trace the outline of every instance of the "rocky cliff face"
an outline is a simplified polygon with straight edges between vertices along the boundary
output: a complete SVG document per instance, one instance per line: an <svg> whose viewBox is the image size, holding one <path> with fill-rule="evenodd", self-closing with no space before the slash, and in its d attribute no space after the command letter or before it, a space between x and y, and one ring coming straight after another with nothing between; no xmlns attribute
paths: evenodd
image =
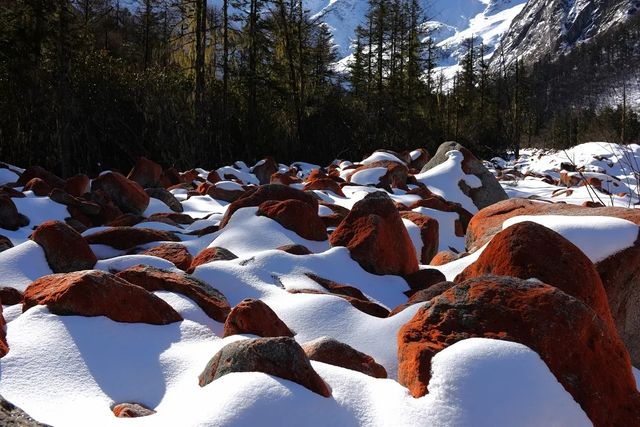
<svg viewBox="0 0 640 427"><path fill-rule="evenodd" d="M556 56L570 51L573 47L586 42L616 25L625 21L640 11L640 0L529 0L522 11L513 21L510 28L504 35L497 54L493 59L493 63L504 60L507 64L512 63L517 59L521 59L526 63L530 63L546 55Z"/></svg>

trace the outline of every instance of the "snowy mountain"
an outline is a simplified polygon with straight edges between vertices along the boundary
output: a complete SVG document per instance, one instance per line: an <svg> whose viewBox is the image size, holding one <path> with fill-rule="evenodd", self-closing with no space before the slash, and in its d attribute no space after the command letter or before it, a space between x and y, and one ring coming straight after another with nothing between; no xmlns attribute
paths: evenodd
<svg viewBox="0 0 640 427"><path fill-rule="evenodd" d="M587 41L611 28L615 25L625 21L640 10L640 0L529 0L519 16L515 20L504 36L502 44L504 52L504 56L507 63L513 62L517 57L528 63L547 54L554 56L559 54L566 53L576 46Z"/></svg>
<svg viewBox="0 0 640 427"><path fill-rule="evenodd" d="M488 56L492 55L502 36L508 29L512 21L524 7L526 0L421 0L421 5L427 18L426 24L432 30L440 51L440 66L445 75L452 75L457 69L457 64L463 52L462 43L471 36L483 41L486 47L485 52ZM331 29L339 52L340 64L344 67L351 53L351 45L356 27L364 22L369 3L364 0L309 0L306 5L312 15L327 23Z"/></svg>

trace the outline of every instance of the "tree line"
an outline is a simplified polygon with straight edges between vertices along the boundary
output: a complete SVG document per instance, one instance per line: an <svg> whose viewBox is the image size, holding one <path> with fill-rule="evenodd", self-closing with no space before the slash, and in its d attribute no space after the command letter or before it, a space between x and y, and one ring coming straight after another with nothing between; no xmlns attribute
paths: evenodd
<svg viewBox="0 0 640 427"><path fill-rule="evenodd" d="M106 168L127 169L140 154L183 169L199 166L210 167L242 159L250 162L270 154L282 161L306 160L326 164L337 156L356 159L378 148L405 150L423 146L433 151L443 140L456 139L486 157L527 144L565 145L580 139L576 116L593 128L596 122L626 142L637 138L637 119L631 108L603 109L567 106L559 88L556 99L539 95L550 90L542 84L561 83L566 69L553 61L533 67L489 61L479 40L468 39L459 73L449 82L437 70L439 51L425 23L429 11L422 10L418 0L369 0L369 11L353 37L353 56L345 67L339 69L330 31L320 17L311 17L302 0L223 0L215 5L205 0L4 0L0 1L0 159L20 165L40 164L65 176L79 171L93 173ZM622 134L615 130L624 122Z"/></svg>

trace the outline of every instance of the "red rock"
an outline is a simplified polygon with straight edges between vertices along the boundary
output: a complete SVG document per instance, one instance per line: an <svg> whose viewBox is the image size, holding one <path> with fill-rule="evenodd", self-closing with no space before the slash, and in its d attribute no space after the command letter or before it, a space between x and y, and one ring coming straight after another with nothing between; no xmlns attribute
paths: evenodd
<svg viewBox="0 0 640 427"><path fill-rule="evenodd" d="M91 187L92 191L99 190L104 191L118 208L127 213L131 213L141 215L145 211L149 204L149 197L141 186L136 182L129 180L120 174L112 172L107 172L92 181Z"/></svg>
<svg viewBox="0 0 640 427"><path fill-rule="evenodd" d="M16 206L10 197L0 196L0 228L2 228L13 231L17 230L22 227L27 226L30 222L29 218L19 213Z"/></svg>
<svg viewBox="0 0 640 427"><path fill-rule="evenodd" d="M347 182L351 182L351 177L356 173L367 169L376 168L386 168L387 170L386 174L381 177L376 187L385 189L390 192L392 188L396 188L407 189L407 180L409 171L405 165L394 161L377 161L359 167L347 178Z"/></svg>
<svg viewBox="0 0 640 427"><path fill-rule="evenodd" d="M443 273L436 269L425 268L404 277L413 292L409 292L412 294L416 291L426 289L435 284L445 281L446 279Z"/></svg>
<svg viewBox="0 0 640 427"><path fill-rule="evenodd" d="M191 273L199 266L210 262L219 261L232 260L238 258L237 256L226 249L218 247L209 247L200 252L193 260L189 269L187 272Z"/></svg>
<svg viewBox="0 0 640 427"><path fill-rule="evenodd" d="M330 337L322 337L315 340L307 342L301 346L309 359L357 371L376 378L387 378L387 373L384 367L376 362L372 357L355 349L347 344L340 342Z"/></svg>
<svg viewBox="0 0 640 427"><path fill-rule="evenodd" d="M301 201L313 207L317 213L318 203L316 198L309 194L291 187L275 184L271 184L261 186L246 192L243 196L229 205L223 219L220 224L220 229L226 225L233 214L239 209L247 207L257 207L266 201L282 201L291 199Z"/></svg>
<svg viewBox="0 0 640 427"><path fill-rule="evenodd" d="M242 189L234 190L230 190L223 188L215 186L211 186L205 193L214 199L219 200L230 202L234 202L239 199L244 195L245 195L246 191Z"/></svg>
<svg viewBox="0 0 640 427"><path fill-rule="evenodd" d="M525 280L534 278L555 287L587 304L606 322L613 326L613 321L604 287L595 266L579 248L556 232L548 228L533 222L522 222L509 227L495 236L475 262L470 265L454 279L457 284L465 280L490 274L514 277Z"/></svg>
<svg viewBox="0 0 640 427"><path fill-rule="evenodd" d="M309 174L306 179L306 182L311 182L315 180L321 179L328 178L328 176L323 170L319 169L313 169Z"/></svg>
<svg viewBox="0 0 640 427"><path fill-rule="evenodd" d="M466 253L455 253L452 251L442 251L438 253L435 256L428 265L435 266L439 266L444 265L461 258L467 255Z"/></svg>
<svg viewBox="0 0 640 427"><path fill-rule="evenodd" d="M449 289L457 285L454 282L442 281L427 288L414 292L406 303L400 305L395 308L389 313L389 317L392 317L413 305L430 301L434 298L442 294Z"/></svg>
<svg viewBox="0 0 640 427"><path fill-rule="evenodd" d="M466 248L472 252L486 244L494 235L501 231L503 222L515 216L528 215L555 215L578 216L607 216L625 219L640 225L640 210L615 207L597 208L589 208L561 203L549 203L533 201L525 199L509 199L486 208L477 213L469 223L466 239Z"/></svg>
<svg viewBox="0 0 640 427"><path fill-rule="evenodd" d="M11 240L8 238L4 236L0 235L0 252L2 252L13 247L14 246Z"/></svg>
<svg viewBox="0 0 640 427"><path fill-rule="evenodd" d="M602 280L607 295L610 308L617 330L626 346L634 366L640 367L640 237L633 246L617 253L596 264L596 268Z"/></svg>
<svg viewBox="0 0 640 427"><path fill-rule="evenodd" d="M348 209L338 205L329 204L324 202L320 202L320 205L328 207L333 213L329 215L323 215L319 217L324 223L326 227L337 227L346 217L350 212Z"/></svg>
<svg viewBox="0 0 640 427"><path fill-rule="evenodd" d="M168 188L184 183L180 174L175 168L171 167L163 171L161 175L159 184L164 188Z"/></svg>
<svg viewBox="0 0 640 427"><path fill-rule="evenodd" d="M561 171L560 175L560 179L559 183L567 187L574 187L581 183L581 178L575 174L571 174L565 171Z"/></svg>
<svg viewBox="0 0 640 427"><path fill-rule="evenodd" d="M167 291L181 294L192 300L211 318L219 322L224 322L230 312L230 308L228 302L223 294L207 284L191 276L171 272L147 266L139 265L117 273L116 276L145 289L150 292L161 291Z"/></svg>
<svg viewBox="0 0 640 427"><path fill-rule="evenodd" d="M420 228L421 238L423 244L419 260L421 264L428 264L438 251L439 243L439 225L438 221L426 215L411 211L400 212L401 217L410 221Z"/></svg>
<svg viewBox="0 0 640 427"><path fill-rule="evenodd" d="M173 263L178 268L184 271L188 270L191 265L193 258L184 245L176 243L166 243L141 252L142 255L148 255L153 256L167 260Z"/></svg>
<svg viewBox="0 0 640 427"><path fill-rule="evenodd" d="M431 158L430 154L425 148L420 148L415 151L419 151L420 153L415 159L411 159L409 166L411 168L420 171L428 163Z"/></svg>
<svg viewBox="0 0 640 427"><path fill-rule="evenodd" d="M460 233L456 233L457 236L462 237L464 236L468 225L472 219L473 215L466 210L458 203L448 201L437 195L433 194L412 204L409 208L411 210L421 207L447 212L453 212L458 213L460 222L462 227Z"/></svg>
<svg viewBox="0 0 640 427"><path fill-rule="evenodd" d="M97 232L84 237L89 244L96 244L107 245L120 250L128 250L140 245L160 241L180 242L180 239L174 234L170 232L144 228L128 227L113 227L105 230Z"/></svg>
<svg viewBox="0 0 640 427"><path fill-rule="evenodd" d="M605 205L600 202L584 201L581 206L589 208L598 208L605 207Z"/></svg>
<svg viewBox="0 0 640 427"><path fill-rule="evenodd" d="M467 281L448 290L432 300L430 305L422 308L398 333L399 382L408 387L414 397L426 395L430 376L432 358L439 351L459 341L474 337L481 337L519 342L537 352L558 380L582 408L596 427L640 425L640 394L636 388L628 354L614 329L605 322L586 304L552 286L508 277L487 276Z"/></svg>
<svg viewBox="0 0 640 427"><path fill-rule="evenodd" d="M65 223L77 232L81 234L88 230L91 225L91 221L87 218L85 221L81 221L76 219L72 217L68 217L70 218L65 218ZM73 212L72 215L73 217Z"/></svg>
<svg viewBox="0 0 640 427"><path fill-rule="evenodd" d="M262 337L277 337L281 336L292 337L295 335L270 307L261 300L251 299L245 299L232 309L224 324L224 337L235 335L246 334L256 335Z"/></svg>
<svg viewBox="0 0 640 427"><path fill-rule="evenodd" d="M215 188L212 183L206 182L202 182L197 185L195 192L196 191L199 195L206 195L209 189L214 188Z"/></svg>
<svg viewBox="0 0 640 427"><path fill-rule="evenodd" d="M277 248L277 250L280 250L286 252L290 254L302 256L312 254L312 253L309 249L302 245L294 244L290 244L292 245L285 245Z"/></svg>
<svg viewBox="0 0 640 427"><path fill-rule="evenodd" d="M35 195L39 197L43 197L48 195L52 189L50 185L40 178L31 178L31 180L24 185L23 191L32 191Z"/></svg>
<svg viewBox="0 0 640 427"><path fill-rule="evenodd" d="M106 224L107 226L112 227L132 227L136 225L145 221L145 217L140 215L128 214L123 214Z"/></svg>
<svg viewBox="0 0 640 427"><path fill-rule="evenodd" d="M168 219L176 224L183 225L190 225L194 223L195 219L188 214L172 212L165 212L161 213L157 213L150 215L147 219L147 221L155 221L159 219L164 218Z"/></svg>
<svg viewBox="0 0 640 427"><path fill-rule="evenodd" d="M161 176L163 172L162 166L144 157L140 157L132 169L127 177L128 180L134 181L144 188L149 188L159 186Z"/></svg>
<svg viewBox="0 0 640 427"><path fill-rule="evenodd" d="M337 195L342 197L346 197L341 188L338 182L330 178L318 178L307 182L304 187L304 191L318 190L321 191L328 191L332 192Z"/></svg>
<svg viewBox="0 0 640 427"><path fill-rule="evenodd" d="M141 288L111 274L93 270L84 271L62 274L55 274L41 277L29 285L24 293L23 312L36 305L46 305L51 313L59 315L73 315L90 317L97 316L105 316L115 321L129 323L144 323L160 325L181 321L182 317L170 306L165 301Z"/></svg>
<svg viewBox="0 0 640 427"><path fill-rule="evenodd" d="M218 173L214 170L214 171L209 172L207 176L206 181L212 184L214 184L220 181L221 181L221 179Z"/></svg>
<svg viewBox="0 0 640 427"><path fill-rule="evenodd" d="M75 197L80 197L89 192L90 190L90 180L88 176L83 174L78 174L66 180L63 189L65 192Z"/></svg>
<svg viewBox="0 0 640 427"><path fill-rule="evenodd" d="M113 202L107 193L101 190L95 190L85 196L89 200L99 205L100 207L100 213L94 220L95 224L98 225L107 224L124 214Z"/></svg>
<svg viewBox="0 0 640 427"><path fill-rule="evenodd" d="M10 287L2 287L0 290L0 303L3 305L12 305L21 304L23 301L23 294L18 290L14 288Z"/></svg>
<svg viewBox="0 0 640 427"><path fill-rule="evenodd" d="M47 221L38 226L31 236L32 240L40 245L43 249L48 263L51 269L55 273L65 273L75 271L92 269L97 262L97 258L83 237L76 231L65 223L57 221Z"/></svg>
<svg viewBox="0 0 640 427"><path fill-rule="evenodd" d="M327 397L331 395L330 389L322 379L314 370L300 345L291 337L276 337L237 341L226 345L211 359L199 377L199 385L203 387L215 380L227 374L235 372L261 372L295 382L322 396Z"/></svg>
<svg viewBox="0 0 640 427"><path fill-rule="evenodd" d="M152 415L157 412L141 405L136 403L122 403L113 407L112 411L116 417L121 418L135 418L147 416Z"/></svg>
<svg viewBox="0 0 640 427"><path fill-rule="evenodd" d="M64 180L52 173L39 166L33 166L26 169L21 175L17 182L18 186L23 186L27 184L31 179L35 178L39 178L46 182L51 188L62 188L64 185Z"/></svg>
<svg viewBox="0 0 640 427"><path fill-rule="evenodd" d="M251 173L253 173L258 179L261 185L269 184L271 176L277 172L278 172L279 166L272 157L267 157L260 161L251 169Z"/></svg>
<svg viewBox="0 0 640 427"><path fill-rule="evenodd" d="M300 236L308 240L317 241L322 241L327 240L327 235L324 223L318 215L318 208L303 202L293 199L282 201L268 201L261 203L256 214L260 216L265 216L277 222L285 228L295 232Z"/></svg>
<svg viewBox="0 0 640 427"><path fill-rule="evenodd" d="M278 172L273 174L270 178L270 184L274 184L289 185L296 183L301 183L301 179L295 176L288 173L278 173Z"/></svg>
<svg viewBox="0 0 640 427"><path fill-rule="evenodd" d="M199 178L199 172L194 169L188 171L181 174L181 181L184 183L191 183Z"/></svg>
<svg viewBox="0 0 640 427"><path fill-rule="evenodd" d="M419 270L415 249L396 207L386 193L376 192L368 195L362 200L356 203L349 214L332 234L330 240L332 246L344 246L348 248L352 258L360 264L362 268L371 273L381 275L389 274L398 275L407 275Z"/></svg>

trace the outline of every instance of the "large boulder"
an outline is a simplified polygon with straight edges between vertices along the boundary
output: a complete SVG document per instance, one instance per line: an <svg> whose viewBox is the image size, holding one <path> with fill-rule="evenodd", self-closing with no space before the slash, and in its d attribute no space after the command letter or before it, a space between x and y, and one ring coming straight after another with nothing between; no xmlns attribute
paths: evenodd
<svg viewBox="0 0 640 427"><path fill-rule="evenodd" d="M606 293L599 275L594 265L580 249L556 232L548 228L533 222L522 222L509 227L496 235L476 260L454 279L457 284L469 279L486 275L508 276L523 279L535 279L558 288L564 292L582 301L593 309L606 322L613 324Z"/></svg>
<svg viewBox="0 0 640 427"><path fill-rule="evenodd" d="M608 299L610 309L617 329L629 352L634 366L640 369L640 237L633 246L615 254L596 264L596 268L602 280Z"/></svg>
<svg viewBox="0 0 640 427"><path fill-rule="evenodd" d="M268 184L270 183L271 176L277 172L278 172L278 165L272 157L268 157L261 160L255 165L251 168L251 172L257 177L261 185Z"/></svg>
<svg viewBox="0 0 640 427"><path fill-rule="evenodd" d="M305 343L301 346L309 359L357 371L376 378L387 378L387 373L384 367L376 362L371 356L361 352L346 344L338 341L330 337L322 337Z"/></svg>
<svg viewBox="0 0 640 427"><path fill-rule="evenodd" d="M48 184L51 188L62 188L64 185L64 180L54 174L39 166L31 166L22 173L17 181L17 186L24 186L35 177L41 179Z"/></svg>
<svg viewBox="0 0 640 427"><path fill-rule="evenodd" d="M9 230L14 231L29 224L30 220L26 216L19 213L15 204L10 197L4 196L0 196L0 227Z"/></svg>
<svg viewBox="0 0 640 427"><path fill-rule="evenodd" d="M167 190L163 188L146 188L145 193L150 197L161 201L174 212L182 213L184 209L181 203L172 193Z"/></svg>
<svg viewBox="0 0 640 427"><path fill-rule="evenodd" d="M421 236L422 246L421 252L419 255L420 264L428 264L435 255L437 254L439 246L439 224L437 220L421 213L410 211L399 212L402 218L410 221L419 227Z"/></svg>
<svg viewBox="0 0 640 427"><path fill-rule="evenodd" d="M427 394L431 370L431 360L436 353L457 342L471 337L481 337L519 342L537 352L558 380L582 408L596 426L617 426L640 425L640 394L636 387L628 354L615 330L598 316L588 305L554 287L538 282L500 276L486 276L467 281L446 291L419 310L413 318L398 333L399 382L408 387L413 396L418 397Z"/></svg>
<svg viewBox="0 0 640 427"><path fill-rule="evenodd" d="M199 253L194 258L187 272L192 273L198 266L212 262L219 261L226 261L231 260L239 258L230 251L224 248L218 247L209 247L204 249Z"/></svg>
<svg viewBox="0 0 640 427"><path fill-rule="evenodd" d="M310 191L314 190L323 191L328 191L332 192L338 196L345 197L345 196L338 182L333 179L329 178L318 178L306 182L304 187L304 191Z"/></svg>
<svg viewBox="0 0 640 427"><path fill-rule="evenodd" d="M89 192L90 190L90 184L91 180L87 175L83 174L79 174L67 179L62 189L67 193L75 197L80 197Z"/></svg>
<svg viewBox="0 0 640 427"><path fill-rule="evenodd" d="M277 337L282 336L293 337L294 334L269 306L260 300L252 299L245 299L233 308L230 313L225 322L224 329L224 337L242 334L250 334L262 337Z"/></svg>
<svg viewBox="0 0 640 427"><path fill-rule="evenodd" d="M140 245L155 242L179 242L180 240L176 235L170 232L152 229L132 227L113 227L85 236L86 241L90 244L97 244L110 246L116 249L123 250L128 250Z"/></svg>
<svg viewBox="0 0 640 427"><path fill-rule="evenodd" d="M160 183L160 179L163 172L162 166L144 157L140 157L132 169L127 177L128 180L134 181L144 188L155 187Z"/></svg>
<svg viewBox="0 0 640 427"><path fill-rule="evenodd" d="M257 207L267 201L282 201L291 199L298 200L307 204L317 210L318 206L318 200L310 194L294 188L277 184L262 185L251 191L247 191L243 196L229 205L220 224L220 228L224 227L228 222L232 215L239 209L247 207Z"/></svg>
<svg viewBox="0 0 640 427"><path fill-rule="evenodd" d="M351 173L347 178L347 182L359 185L372 185L390 191L395 188L407 189L408 169L404 164L394 161L382 160L373 162L360 166Z"/></svg>
<svg viewBox="0 0 640 427"><path fill-rule="evenodd" d="M107 172L92 181L91 186L92 191L100 190L107 194L116 206L125 213L131 213L139 215L143 214L149 204L149 197L138 183L130 180L118 173L112 172Z"/></svg>
<svg viewBox="0 0 640 427"><path fill-rule="evenodd" d="M498 181L492 173L486 169L481 160L459 143L450 141L441 144L435 154L423 168L421 172L426 172L447 161L448 159L447 153L451 151L458 151L463 154L462 169L466 175L473 175L479 178L482 184L479 188L470 188L467 186L461 186L461 188L466 195L471 198L474 204L479 210L503 200L508 199L508 196Z"/></svg>
<svg viewBox="0 0 640 427"><path fill-rule="evenodd" d="M78 232L68 225L62 222L56 221L47 221L38 226L31 236L31 239L40 245L43 249L48 263L51 269L55 273L63 273L81 270L88 270L93 268L97 262L97 258L84 238Z"/></svg>
<svg viewBox="0 0 640 427"><path fill-rule="evenodd" d="M36 305L46 305L51 312L58 315L71 315L91 317L96 316L105 316L115 321L127 323L144 323L160 325L181 321L182 317L166 302L144 289L111 274L94 270L44 276L31 283L24 292L23 312Z"/></svg>
<svg viewBox="0 0 640 427"><path fill-rule="evenodd" d="M284 227L296 233L300 236L308 240L317 241L323 241L327 239L326 229L324 223L318 215L318 209L307 203L294 199L282 201L268 201L261 203L256 214L260 216L265 216L274 220Z"/></svg>
<svg viewBox="0 0 640 427"><path fill-rule="evenodd" d="M184 271L187 271L191 265L193 258L185 246L179 243L164 243L140 253L143 255L155 256L170 261L178 268Z"/></svg>
<svg viewBox="0 0 640 427"><path fill-rule="evenodd" d="M495 204L478 212L470 221L466 236L466 247L471 252L483 246L496 234L502 230L503 223L512 217L519 216L553 215L574 216L599 216L614 217L627 220L640 225L640 210L617 207L607 207L593 208L561 203L556 204L525 199L510 199Z"/></svg>
<svg viewBox="0 0 640 427"><path fill-rule="evenodd" d="M192 300L211 318L219 322L224 323L230 311L229 303L224 295L209 285L191 276L186 275L163 270L148 266L138 265L122 271L116 274L116 276L129 282L145 289L150 292L161 291L167 291L181 294Z"/></svg>
<svg viewBox="0 0 640 427"><path fill-rule="evenodd" d="M291 337L276 337L237 341L226 345L211 359L199 377L199 385L203 387L215 380L225 375L236 372L261 372L295 382L324 397L329 397L331 392L328 386L314 370L300 345Z"/></svg>
<svg viewBox="0 0 640 427"><path fill-rule="evenodd" d="M331 235L330 241L332 246L343 246L348 248L352 258L360 264L362 268L371 273L381 275L389 274L396 275L407 275L419 270L415 249L396 207L387 194L383 192L376 192L368 195L362 200L356 203L348 215Z"/></svg>

